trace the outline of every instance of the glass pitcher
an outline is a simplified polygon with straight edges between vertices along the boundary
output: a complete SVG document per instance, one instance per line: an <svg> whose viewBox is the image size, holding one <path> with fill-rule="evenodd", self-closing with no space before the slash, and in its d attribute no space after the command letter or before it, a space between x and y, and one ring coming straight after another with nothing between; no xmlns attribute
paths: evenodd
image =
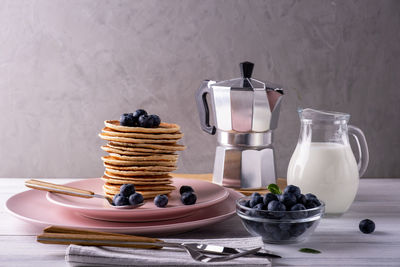
<svg viewBox="0 0 400 267"><path fill-rule="evenodd" d="M321 111L307 108L298 110L301 123L301 127L298 142L289 164L287 176L287 183L299 186L303 194L312 193L325 202L326 206L326 213L339 215L347 211L354 199L358 189L359 179L367 169L369 158L367 142L362 131L358 128L347 124L351 115L343 113L326 111ZM359 160L357 163L350 146L349 143L348 132L355 138L358 148L359 156Z"/></svg>

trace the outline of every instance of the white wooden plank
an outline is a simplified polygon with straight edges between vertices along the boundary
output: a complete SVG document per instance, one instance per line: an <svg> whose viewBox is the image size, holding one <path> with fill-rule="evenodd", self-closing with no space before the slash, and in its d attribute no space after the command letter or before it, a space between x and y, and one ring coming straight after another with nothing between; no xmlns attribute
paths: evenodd
<svg viewBox="0 0 400 267"><path fill-rule="evenodd" d="M324 218L316 231L307 242L291 245L266 245L266 247L281 254L285 258L273 261L274 266L400 266L400 179L362 179L356 199L349 211L340 218ZM25 179L10 178L0 178L0 217L2 221L0 225L0 266L66 266L64 259L65 246L49 245L38 244L35 240L35 235L40 233L42 229L34 227L11 216L5 212L4 204L7 199L14 194L25 190L23 183ZM207 238L230 237L234 231L237 237L247 236L247 232L242 227L239 218L235 217L225 222L219 223L205 229L199 229L189 233L173 236L177 238ZM369 218L374 220L376 224L376 231L368 236L359 232L358 227L359 220ZM309 247L321 250L323 254L305 254L297 251L300 247ZM48 179L49 182L64 183L72 179Z"/></svg>

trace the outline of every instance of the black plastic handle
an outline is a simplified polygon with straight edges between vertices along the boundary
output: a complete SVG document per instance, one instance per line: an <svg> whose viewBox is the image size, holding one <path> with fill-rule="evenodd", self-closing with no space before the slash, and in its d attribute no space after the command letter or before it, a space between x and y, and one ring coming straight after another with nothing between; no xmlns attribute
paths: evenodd
<svg viewBox="0 0 400 267"><path fill-rule="evenodd" d="M199 88L196 93L196 101L200 119L200 122L202 130L212 135L216 134L216 127L210 125L210 114L209 107L207 101L206 95L210 93L210 89L208 86L210 80L204 80Z"/></svg>

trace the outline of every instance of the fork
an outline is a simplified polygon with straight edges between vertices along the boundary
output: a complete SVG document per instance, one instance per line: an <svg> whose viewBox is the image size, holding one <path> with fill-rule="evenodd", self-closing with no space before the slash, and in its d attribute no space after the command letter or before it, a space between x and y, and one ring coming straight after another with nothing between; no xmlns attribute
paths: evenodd
<svg viewBox="0 0 400 267"><path fill-rule="evenodd" d="M161 240L153 238L127 235L101 232L68 228L55 226L52 226L45 229L43 234L37 236L37 241L41 243L50 244L65 244L63 245L72 244L83 245L102 246L106 246L129 247L151 249L160 249L164 247L171 247L184 249L194 260L202 262L220 262L227 261L255 253L261 249L261 247L243 251L239 253L215 257L211 257L201 252L194 247L188 246L183 243L179 243L165 242Z"/></svg>

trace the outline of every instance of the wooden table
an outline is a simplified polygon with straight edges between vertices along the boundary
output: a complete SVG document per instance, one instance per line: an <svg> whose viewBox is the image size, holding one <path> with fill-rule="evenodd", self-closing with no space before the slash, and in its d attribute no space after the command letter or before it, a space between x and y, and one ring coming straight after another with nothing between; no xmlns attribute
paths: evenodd
<svg viewBox="0 0 400 267"><path fill-rule="evenodd" d="M357 197L350 210L340 218L324 218L314 233L307 242L293 245L266 245L267 248L280 254L284 258L272 261L274 266L400 266L400 179L362 179ZM68 266L64 260L65 246L40 244L35 241L35 236L42 230L19 220L8 214L4 208L5 201L14 194L26 190L23 184L25 179L15 179L0 178L0 200L1 204L0 213L0 266ZM176 238L204 238L243 237L249 236L237 216L228 220L208 227L183 234L172 236ZM376 221L376 231L370 235L362 234L358 229L358 222L366 217ZM308 247L320 250L322 254L306 254L296 251L303 247ZM65 183L73 179L48 179L47 181L58 183ZM208 175L190 176L196 178L208 179Z"/></svg>

